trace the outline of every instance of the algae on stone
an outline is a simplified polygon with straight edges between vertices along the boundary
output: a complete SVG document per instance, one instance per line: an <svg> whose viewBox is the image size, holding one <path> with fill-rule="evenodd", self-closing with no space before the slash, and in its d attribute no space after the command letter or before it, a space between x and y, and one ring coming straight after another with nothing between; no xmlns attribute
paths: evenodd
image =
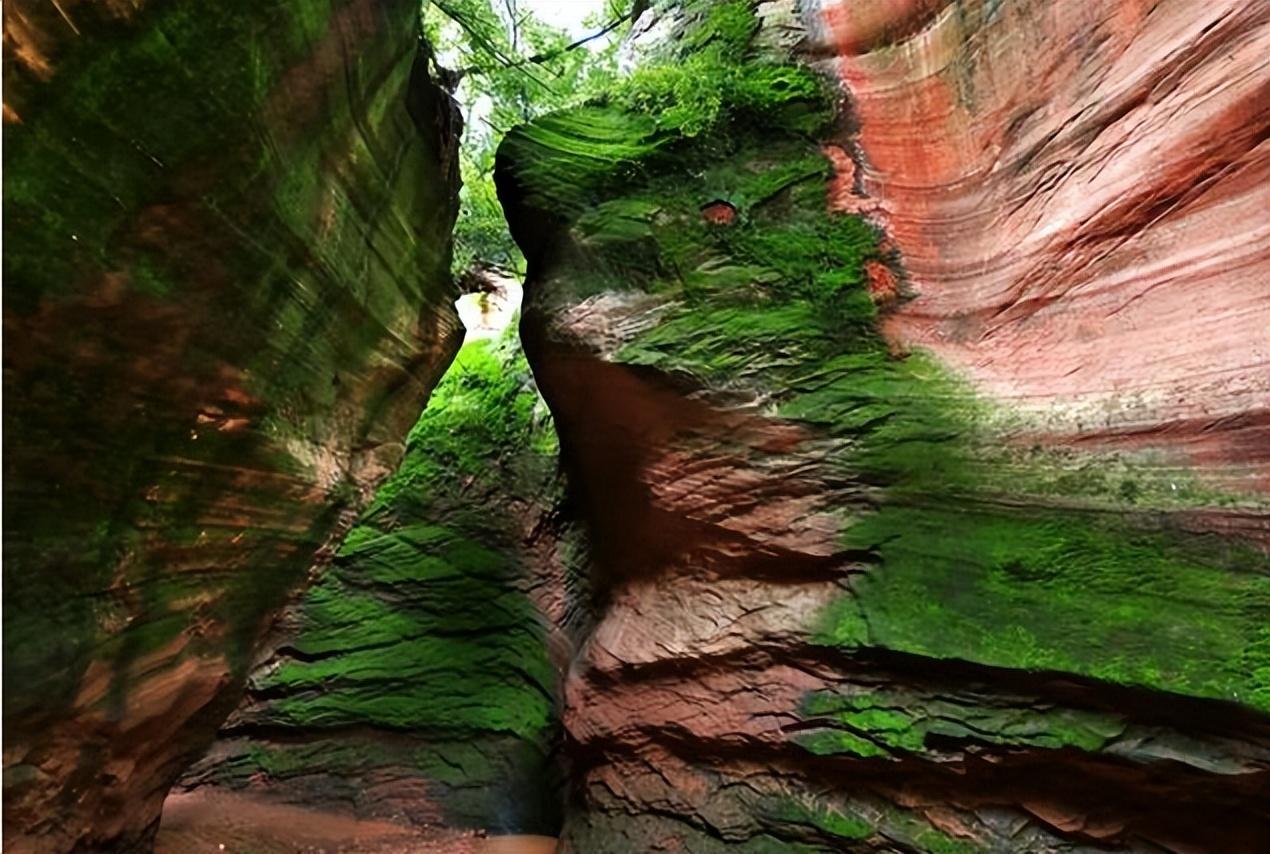
<svg viewBox="0 0 1270 854"><path fill-rule="evenodd" d="M557 498L554 432L511 330L499 341L479 340L464 345L411 432L401 466L378 490L330 565L303 595L273 656L249 681L249 701L222 735L227 746L194 769L189 784L253 785L252 776L238 769L253 767L276 787L300 787L311 801L338 797L357 781L390 775L427 784L430 804L446 824L510 832L554 833L559 807L555 793L556 671L548 656L548 626L530 594L556 555L535 553L530 541ZM377 815L377 806L357 800L358 809ZM414 821L435 821L437 816L419 814ZM249 734L263 725L266 736Z"/></svg>
<svg viewBox="0 0 1270 854"><path fill-rule="evenodd" d="M820 145L838 138L833 93L808 71L753 44L756 3L683 3L673 5L669 41L609 97L514 129L499 151L499 182L514 232L529 257L531 330L546 360L578 359L573 315L619 305L621 335L585 343L634 377L651 378L729 416L737 409L810 434L802 471L814 471L840 532L842 594L803 626L818 675L846 661L879 668L892 661L926 669L965 668L1006 685L1063 679L1117 697L1144 690L1266 710L1270 692L1266 615L1270 613L1270 558L1249 544L1188 531L1179 509L1204 508L1225 500L1203 489L1182 489L1150 460L1130 454L1065 454L1011 445L1009 407L982 397L929 353L905 352L880 334L881 319L904 294L902 263L876 226L855 214L830 212L825 185L833 170ZM894 703L807 697L831 723L790 738L808 747L807 762L879 763L936 760L928 742L1033 758L1104 754L1125 724L1117 715L1027 700L1000 686L994 702L897 698ZM702 834L703 815L619 817L639 809L638 795L592 787L596 815L570 818L569 839L604 851L604 832L644 840L663 832L693 850L742 850L775 833L786 841L805 837L759 823L734 791L761 783L728 781L716 755L694 767L714 800L696 809L727 815L723 844ZM971 842L941 833L916 812L885 837L922 852L978 850ZM882 265L901 283L899 295L870 294L870 272ZM691 752L680 729L670 724L649 739L675 754ZM728 758L750 746L739 732L706 747ZM551 400L570 407L573 420L586 423L583 403ZM784 786L797 773L782 763L773 786ZM730 210L722 221L705 213L720 202ZM693 674L692 662L675 657L665 663ZM658 454L681 450L671 438ZM788 712L806 725L808 709Z"/></svg>

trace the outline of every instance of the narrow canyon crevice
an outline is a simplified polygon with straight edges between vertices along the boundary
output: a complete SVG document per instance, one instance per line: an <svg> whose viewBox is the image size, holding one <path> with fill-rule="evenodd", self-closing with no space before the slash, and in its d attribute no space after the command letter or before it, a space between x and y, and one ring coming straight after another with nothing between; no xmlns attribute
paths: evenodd
<svg viewBox="0 0 1270 854"><path fill-rule="evenodd" d="M150 851L160 851L562 851L576 854L830 852L1258 852L1270 850L1270 196L1270 3L1090 0L664 0L607 6L578 39L513 3L319 0L204 8L190 1L21 3L5 7L4 350L4 846L16 852Z"/></svg>

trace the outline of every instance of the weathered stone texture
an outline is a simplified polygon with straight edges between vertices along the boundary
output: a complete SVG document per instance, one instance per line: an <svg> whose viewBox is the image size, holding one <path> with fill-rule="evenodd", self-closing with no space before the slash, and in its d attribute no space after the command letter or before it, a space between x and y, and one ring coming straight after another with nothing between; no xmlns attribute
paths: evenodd
<svg viewBox="0 0 1270 854"><path fill-rule="evenodd" d="M322 546L401 456L402 441L460 338L448 269L449 237L456 208L455 122L449 97L429 81L418 38L417 1L311 0L293 3L7 2L4 12L5 844L13 851L90 850L145 841L172 780L206 745L236 700L261 631Z"/></svg>

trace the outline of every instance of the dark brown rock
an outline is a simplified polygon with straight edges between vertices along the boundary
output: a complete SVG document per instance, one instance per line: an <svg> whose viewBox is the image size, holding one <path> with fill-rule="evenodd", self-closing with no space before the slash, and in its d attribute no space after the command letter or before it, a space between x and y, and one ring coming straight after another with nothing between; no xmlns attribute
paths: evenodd
<svg viewBox="0 0 1270 854"><path fill-rule="evenodd" d="M449 235L456 209L455 122L448 96L430 82L418 39L418 3L359 0L289 4L84 3L6 3L4 20L5 846L13 852L91 850L142 843L153 830L165 792L233 707L267 620L379 478L395 467L407 431L460 340L448 271Z"/></svg>

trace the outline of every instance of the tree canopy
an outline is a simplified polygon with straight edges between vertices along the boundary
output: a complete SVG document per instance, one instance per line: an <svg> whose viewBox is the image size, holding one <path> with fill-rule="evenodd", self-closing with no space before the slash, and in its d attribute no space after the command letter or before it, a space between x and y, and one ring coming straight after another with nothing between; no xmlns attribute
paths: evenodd
<svg viewBox="0 0 1270 854"><path fill-rule="evenodd" d="M589 33L579 39L541 20L519 0L433 0L424 7L424 34L435 50L438 77L450 86L464 113L464 128L460 153L463 184L459 218L455 228L453 269L458 276L478 266L493 266L523 273L524 259L509 235L493 184L494 154L504 132L546 113L572 106L604 90L617 76L617 52L621 38L643 6L626 0L608 0L602 10L585 21Z"/></svg>

